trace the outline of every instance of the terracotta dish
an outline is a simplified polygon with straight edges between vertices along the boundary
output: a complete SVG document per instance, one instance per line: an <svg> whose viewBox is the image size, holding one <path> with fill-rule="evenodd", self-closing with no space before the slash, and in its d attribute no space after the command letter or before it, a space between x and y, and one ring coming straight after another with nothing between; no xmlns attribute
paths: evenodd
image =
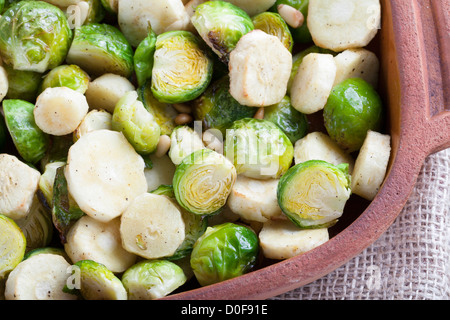
<svg viewBox="0 0 450 320"><path fill-rule="evenodd" d="M441 0L382 0L383 19L381 29L373 45L381 61L380 92L389 111L386 131L390 133L392 138L392 154L386 178L383 185L375 199L371 203L357 202L352 204L344 221L339 222L340 230L334 230L328 242L304 254L286 260L273 263L240 277L212 285L170 295L166 299L265 299L294 289L311 282L333 271L360 253L384 233L400 213L414 186L421 168L427 156L450 146L450 2Z"/></svg>

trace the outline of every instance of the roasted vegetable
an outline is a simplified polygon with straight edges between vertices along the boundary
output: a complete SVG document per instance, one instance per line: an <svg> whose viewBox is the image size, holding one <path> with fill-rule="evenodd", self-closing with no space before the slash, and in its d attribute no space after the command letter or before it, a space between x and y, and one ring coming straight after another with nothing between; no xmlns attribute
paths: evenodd
<svg viewBox="0 0 450 320"><path fill-rule="evenodd" d="M74 90L84 94L89 86L90 78L86 72L82 70L79 66L75 65L61 65L49 71L43 78L40 88L40 92L44 91L47 87L67 87Z"/></svg>
<svg viewBox="0 0 450 320"><path fill-rule="evenodd" d="M18 226L12 219L0 214L0 230L2 235L0 245L0 279L4 279L22 260L24 256L26 248L26 239L22 231Z"/></svg>

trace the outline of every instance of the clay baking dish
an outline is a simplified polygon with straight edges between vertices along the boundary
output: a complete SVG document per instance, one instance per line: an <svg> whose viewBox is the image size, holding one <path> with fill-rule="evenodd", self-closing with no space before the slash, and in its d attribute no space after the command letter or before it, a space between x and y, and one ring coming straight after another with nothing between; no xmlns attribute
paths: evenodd
<svg viewBox="0 0 450 320"><path fill-rule="evenodd" d="M311 282L333 271L360 253L384 233L400 213L412 190L425 159L430 154L450 147L450 2L442 0L382 0L382 27L373 45L381 61L380 88L388 113L386 130L392 136L392 152L388 171L383 185L375 199L370 203L353 203L351 208L346 208L347 219L338 223L341 229L330 231L330 241L304 254L265 266L242 276L216 284L169 295L166 299L230 299L265 299L294 289Z"/></svg>

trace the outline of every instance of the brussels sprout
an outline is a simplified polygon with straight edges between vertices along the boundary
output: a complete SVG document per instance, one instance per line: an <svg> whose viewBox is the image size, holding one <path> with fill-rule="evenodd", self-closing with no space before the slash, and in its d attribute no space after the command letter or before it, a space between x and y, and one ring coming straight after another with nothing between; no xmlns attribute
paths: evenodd
<svg viewBox="0 0 450 320"><path fill-rule="evenodd" d="M309 0L276 0L275 4L271 7L270 11L277 12L278 5L283 4L291 6L300 11L303 15L305 19L303 25L297 28L290 27L293 39L295 43L303 43L303 44L312 42L312 37L309 31L307 24L307 20Z"/></svg>
<svg viewBox="0 0 450 320"><path fill-rule="evenodd" d="M255 28L263 31L271 35L277 36L287 49L292 52L294 42L288 25L278 13L272 12L264 12L252 17L252 20Z"/></svg>
<svg viewBox="0 0 450 320"><path fill-rule="evenodd" d="M156 99L162 102L173 103L180 103L189 101L195 99L204 91L211 81L213 68L213 63L206 50L202 49L202 44L198 38L192 33L188 31L171 31L161 34L157 37L151 81L151 88Z"/></svg>
<svg viewBox="0 0 450 320"><path fill-rule="evenodd" d="M26 253L23 259L24 260L25 260L33 256L40 254L53 254L60 255L66 259L68 261L70 261L70 259L67 255L63 248L57 247L41 247L43 248L38 248L31 250L27 252Z"/></svg>
<svg viewBox="0 0 450 320"><path fill-rule="evenodd" d="M359 150L363 143L368 130L379 131L382 125L383 109L381 98L374 88L364 80L359 78L350 78L335 86L332 91L324 108L323 112L325 127L330 137L340 145L343 150L350 153Z"/></svg>
<svg viewBox="0 0 450 320"><path fill-rule="evenodd" d="M160 138L160 128L153 115L146 110L142 102L138 100L138 95L136 91L130 91L121 98L117 104L112 117L112 128L117 131L121 131L138 153L143 154L149 154L155 151Z"/></svg>
<svg viewBox="0 0 450 320"><path fill-rule="evenodd" d="M20 227L26 238L26 250L27 252L34 249L47 246L51 242L53 234L53 225L51 216L44 206L40 201L37 196L35 196L29 211L26 217L15 221L19 227Z"/></svg>
<svg viewBox="0 0 450 320"><path fill-rule="evenodd" d="M74 283L70 283L65 286L63 290L65 292L79 295L86 300L127 300L127 293L120 279L114 275L115 274L102 264L91 260L81 260L72 265L72 276L75 278Z"/></svg>
<svg viewBox="0 0 450 320"><path fill-rule="evenodd" d="M102 0L81 0L87 2L89 6L87 17L84 23L86 24L93 23L98 23L102 21L106 14L106 11L102 4Z"/></svg>
<svg viewBox="0 0 450 320"><path fill-rule="evenodd" d="M170 158L175 165L179 165L185 157L189 156L193 152L205 148L201 137L199 132L186 125L181 126L177 126L173 131L170 137L171 139L171 143L170 148L168 154Z"/></svg>
<svg viewBox="0 0 450 320"><path fill-rule="evenodd" d="M67 234L71 226L85 214L76 203L68 191L67 181L65 177L64 170L65 166L57 167L53 188L52 211L52 218L54 226L58 230L60 239L62 243L65 243Z"/></svg>
<svg viewBox="0 0 450 320"><path fill-rule="evenodd" d="M289 96L285 96L280 102L274 105L264 108L264 119L270 121L279 126L282 131L287 135L292 144L293 144L298 140L304 137L308 131L309 124L306 115L296 110L291 104Z"/></svg>
<svg viewBox="0 0 450 320"><path fill-rule="evenodd" d="M224 150L226 156L235 166L238 174L242 174L251 178L261 179L278 178L288 170L292 163L294 151L292 143L283 131L271 121L251 118L246 118L235 121L227 132Z"/></svg>
<svg viewBox="0 0 450 320"><path fill-rule="evenodd" d="M160 185L159 187L151 191L150 193L159 195L163 195L168 197L171 198L175 198L175 197L172 185Z"/></svg>
<svg viewBox="0 0 450 320"><path fill-rule="evenodd" d="M203 286L212 284L239 276L249 271L255 265L259 247L257 235L250 228L232 223L224 223L224 224L208 227L206 231L197 241L191 254L191 258L190 262L197 280Z"/></svg>
<svg viewBox="0 0 450 320"><path fill-rule="evenodd" d="M43 78L43 80L40 86L39 92L43 92L46 88L51 87L66 87L84 94L88 88L90 80L90 78L86 72L82 70L79 66L75 65L62 65L50 70Z"/></svg>
<svg viewBox="0 0 450 320"><path fill-rule="evenodd" d="M230 193L237 176L236 169L232 163L222 155L210 149L204 148L192 153L183 159L181 163L176 168L173 180L173 185L175 196L179 204L186 210L195 214L204 215L212 215L219 212L225 204Z"/></svg>
<svg viewBox="0 0 450 320"><path fill-rule="evenodd" d="M65 162L51 162L44 165L44 170L40 177L39 184L39 189L43 196L45 201L45 204L49 207L51 207L53 202L53 188L57 169L65 165Z"/></svg>
<svg viewBox="0 0 450 320"><path fill-rule="evenodd" d="M165 260L144 260L132 266L124 272L121 279L124 286L127 291L129 300L149 300L158 299L168 295L185 283L187 279L182 269L175 263Z"/></svg>
<svg viewBox="0 0 450 320"><path fill-rule="evenodd" d="M242 105L232 97L229 91L229 76L226 75L212 83L200 97L193 102L193 110L195 119L202 121L203 127L206 130L211 128L220 130L223 136L226 132L226 129L230 127L235 120L253 117L258 109Z"/></svg>
<svg viewBox="0 0 450 320"><path fill-rule="evenodd" d="M151 84L150 86L148 81L147 83L140 87L138 89L139 100L143 103L145 108L154 116L155 120L159 125L161 130L161 135L170 135L176 126L177 126L174 120L178 114L178 113L172 104L168 103L160 102L155 98L151 89Z"/></svg>
<svg viewBox="0 0 450 320"><path fill-rule="evenodd" d="M245 34L254 29L252 20L246 12L240 8L228 2L222 1L208 1L197 6L194 14L190 19L195 28L203 39L219 57L222 62L228 63L230 53L235 47L240 38Z"/></svg>
<svg viewBox="0 0 450 320"><path fill-rule="evenodd" d="M26 248L26 239L22 231L12 219L0 214L0 234L2 235L0 243L0 280L5 278L9 273L12 270L21 262L24 256Z"/></svg>
<svg viewBox="0 0 450 320"><path fill-rule="evenodd" d="M50 136L49 146L45 155L40 162L41 171L45 171L46 165L50 163L57 162L61 162L65 163L67 161L67 157L69 149L74 143L72 135L67 135L63 136Z"/></svg>
<svg viewBox="0 0 450 320"><path fill-rule="evenodd" d="M115 15L117 15L118 9L118 0L101 0L101 3L102 5L108 13Z"/></svg>
<svg viewBox="0 0 450 320"><path fill-rule="evenodd" d="M156 48L156 42L157 36L150 26L149 27L148 34L146 38L140 42L135 51L134 56L134 68L138 84L140 86L144 85L147 80L151 78L154 61L154 55Z"/></svg>
<svg viewBox="0 0 450 320"><path fill-rule="evenodd" d="M41 159L42 159L45 154L48 144L48 137L35 123L33 114L34 106L33 104L23 100L13 99L3 100L3 109L5 116L6 124L15 145L19 153L26 162L35 163Z"/></svg>
<svg viewBox="0 0 450 320"><path fill-rule="evenodd" d="M120 30L113 26L108 24L91 23L75 29L73 40L66 59L67 63L78 65L90 75L97 76L107 73L112 73L127 77L131 76L134 72L133 57L134 53L132 48Z"/></svg>
<svg viewBox="0 0 450 320"><path fill-rule="evenodd" d="M29 71L22 71L13 69L12 66L4 65L8 78L8 90L6 98L11 99L19 99L34 103L36 99L40 85L42 81L42 74L40 73Z"/></svg>
<svg viewBox="0 0 450 320"><path fill-rule="evenodd" d="M20 1L9 8L0 18L0 53L5 63L11 65L15 70L32 71L42 73L59 65L63 62L66 57L72 38L72 31L69 26L67 19L64 13L57 7L42 1Z"/></svg>
<svg viewBox="0 0 450 320"><path fill-rule="evenodd" d="M277 190L277 194L278 202L284 214L295 224L301 228L320 228L329 227L335 224L337 220L343 213L344 207L351 194L350 177L348 170L348 164L341 164L336 166L321 160L311 160L294 165L280 179Z"/></svg>

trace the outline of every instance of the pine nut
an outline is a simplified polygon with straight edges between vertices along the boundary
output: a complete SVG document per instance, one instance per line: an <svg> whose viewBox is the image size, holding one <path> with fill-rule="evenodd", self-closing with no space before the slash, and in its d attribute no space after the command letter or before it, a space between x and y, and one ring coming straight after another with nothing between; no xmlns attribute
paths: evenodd
<svg viewBox="0 0 450 320"><path fill-rule="evenodd" d="M187 124L193 121L193 117L190 115L186 113L180 113L174 120L176 125L182 125Z"/></svg>
<svg viewBox="0 0 450 320"><path fill-rule="evenodd" d="M298 28L302 26L304 22L304 17L302 13L298 10L291 6L283 4L281 4L277 6L278 12L282 18L286 21L287 24L293 28Z"/></svg>
<svg viewBox="0 0 450 320"><path fill-rule="evenodd" d="M159 158L163 156L169 151L171 144L171 140L169 136L167 135L161 135L159 139L155 153L155 156Z"/></svg>
<svg viewBox="0 0 450 320"><path fill-rule="evenodd" d="M260 107L256 113L255 112L254 119L260 119L260 120L264 119L264 113L265 115L264 108L265 107Z"/></svg>
<svg viewBox="0 0 450 320"><path fill-rule="evenodd" d="M173 107L180 113L192 113L192 110L190 106L185 104L179 103L175 103L177 104L173 104Z"/></svg>

